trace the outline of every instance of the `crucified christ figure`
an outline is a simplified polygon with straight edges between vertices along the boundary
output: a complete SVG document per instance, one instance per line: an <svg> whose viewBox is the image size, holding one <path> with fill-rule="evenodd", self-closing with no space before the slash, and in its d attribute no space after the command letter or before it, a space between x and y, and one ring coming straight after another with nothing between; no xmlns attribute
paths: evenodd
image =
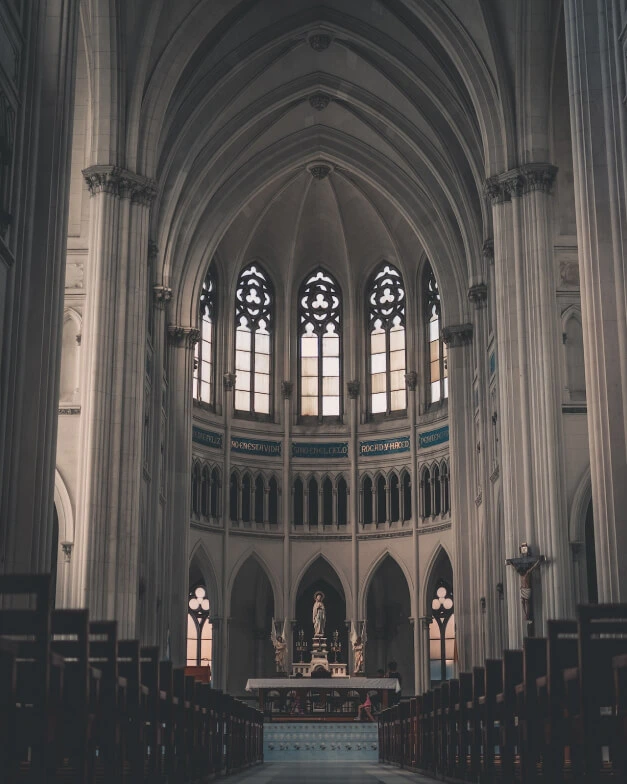
<svg viewBox="0 0 627 784"><path fill-rule="evenodd" d="M531 579L530 575L537 566L543 562L544 558L537 558L533 563L524 565L520 564L519 565L513 564L520 577L520 595L524 614L527 621L531 620L531 598L532 594Z"/></svg>

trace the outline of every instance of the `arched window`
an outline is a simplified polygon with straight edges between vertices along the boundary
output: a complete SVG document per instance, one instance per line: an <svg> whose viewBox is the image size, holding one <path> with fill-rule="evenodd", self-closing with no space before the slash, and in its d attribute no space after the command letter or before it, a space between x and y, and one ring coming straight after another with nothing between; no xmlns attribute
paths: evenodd
<svg viewBox="0 0 627 784"><path fill-rule="evenodd" d="M397 522L400 518L400 501L399 480L397 475L394 472L390 477L389 482L390 490L390 522Z"/></svg>
<svg viewBox="0 0 627 784"><path fill-rule="evenodd" d="M324 525L331 525L333 522L333 486L330 478L326 477L323 482L322 487L323 502L322 521Z"/></svg>
<svg viewBox="0 0 627 784"><path fill-rule="evenodd" d="M213 469L211 476L211 487L210 510L211 517L217 518L219 514L219 504L220 482L220 474L217 467Z"/></svg>
<svg viewBox="0 0 627 784"><path fill-rule="evenodd" d="M432 513L431 494L431 476L429 468L425 467L423 471L422 480L423 517L425 518L430 517Z"/></svg>
<svg viewBox="0 0 627 784"><path fill-rule="evenodd" d="M210 492L210 485L211 487L209 467L205 465L202 470L201 489L201 497L200 510L203 517L209 517Z"/></svg>
<svg viewBox="0 0 627 784"><path fill-rule="evenodd" d="M200 466L198 462L194 462L192 469L191 496L192 494L191 503L191 510L194 515L198 515L200 511L200 500L201 478Z"/></svg>
<svg viewBox="0 0 627 784"><path fill-rule="evenodd" d="M216 288L213 270L210 264L202 287L199 304L200 338L195 347L194 376L193 386L195 398L209 404L213 404L214 384L214 342L216 301Z"/></svg>
<svg viewBox="0 0 627 784"><path fill-rule="evenodd" d="M403 520L409 520L412 516L412 506L411 483L409 472L405 471L402 476L402 490L403 512Z"/></svg>
<svg viewBox="0 0 627 784"><path fill-rule="evenodd" d="M442 514L448 514L450 511L450 502L449 471L447 462L443 460L441 471L441 475L440 480L441 484L442 506Z"/></svg>
<svg viewBox="0 0 627 784"><path fill-rule="evenodd" d="M385 523L387 518L386 479L381 475L377 478L376 487L377 511L377 524Z"/></svg>
<svg viewBox="0 0 627 784"><path fill-rule="evenodd" d="M295 525L303 525L304 490L303 483L300 477L297 477L294 483L293 492L293 520Z"/></svg>
<svg viewBox="0 0 627 784"><path fill-rule="evenodd" d="M263 477L259 474L256 478L255 483L255 523L264 523L264 505L265 489Z"/></svg>
<svg viewBox="0 0 627 784"><path fill-rule="evenodd" d="M318 525L318 483L314 477L311 477L308 483L308 521L309 525Z"/></svg>
<svg viewBox="0 0 627 784"><path fill-rule="evenodd" d="M439 291L436 279L431 267L428 263L425 268L423 280L423 289L425 325L427 339L429 392L428 402L434 403L448 397L448 383L447 348L442 338L441 305Z"/></svg>
<svg viewBox="0 0 627 784"><path fill-rule="evenodd" d="M567 378L566 382L569 401L582 401L586 399L585 373L584 360L583 335L581 322L575 315L571 315L566 324L563 335L563 339L566 361Z"/></svg>
<svg viewBox="0 0 627 784"><path fill-rule="evenodd" d="M453 595L449 585L443 580L439 580L431 602L432 618L429 629L430 659L430 673L431 681L442 681L451 679L454 675L455 649L455 623L453 605Z"/></svg>
<svg viewBox="0 0 627 784"><path fill-rule="evenodd" d="M272 476L269 483L268 517L268 521L272 524L278 524L278 484L276 478Z"/></svg>
<svg viewBox="0 0 627 784"><path fill-rule="evenodd" d="M337 483L337 519L338 525L347 525L347 497L348 493L347 488L347 484L344 478L341 476Z"/></svg>
<svg viewBox="0 0 627 784"><path fill-rule="evenodd" d="M305 280L299 294L298 328L299 340L299 395L301 416L324 417L340 417L341 410L341 301L339 288L333 278L323 270L319 270Z"/></svg>
<svg viewBox="0 0 627 784"><path fill-rule="evenodd" d="M373 522L373 485L372 480L369 476L365 476L362 483L363 513L363 524L369 524Z"/></svg>
<svg viewBox="0 0 627 784"><path fill-rule="evenodd" d="M442 508L441 490L440 469L438 465L435 465L433 471L433 484L434 506L434 513L436 516L441 514Z"/></svg>
<svg viewBox="0 0 627 784"><path fill-rule="evenodd" d="M244 476L242 482L241 516L242 521L246 523L251 522L252 512L251 506L252 486L252 480L250 474L246 473Z"/></svg>
<svg viewBox="0 0 627 784"><path fill-rule="evenodd" d="M240 275L236 292L235 324L236 334L235 367L236 371L235 394L235 410L265 415L270 415L271 343L273 312L273 297L269 280L257 264L250 264Z"/></svg>
<svg viewBox="0 0 627 784"><path fill-rule="evenodd" d="M406 362L405 337L405 292L401 275L391 264L384 263L372 278L368 292L368 324L370 339L369 366L370 370L370 408L372 414L381 414L405 410L407 406L405 382Z"/></svg>
<svg viewBox="0 0 627 784"><path fill-rule="evenodd" d="M233 472L230 477L229 496L230 520L236 523L239 519L239 479L237 474Z"/></svg>
<svg viewBox="0 0 627 784"><path fill-rule="evenodd" d="M188 603L187 646L187 666L206 666L211 667L212 659L212 624L210 620L210 605L204 585L198 585L190 591Z"/></svg>

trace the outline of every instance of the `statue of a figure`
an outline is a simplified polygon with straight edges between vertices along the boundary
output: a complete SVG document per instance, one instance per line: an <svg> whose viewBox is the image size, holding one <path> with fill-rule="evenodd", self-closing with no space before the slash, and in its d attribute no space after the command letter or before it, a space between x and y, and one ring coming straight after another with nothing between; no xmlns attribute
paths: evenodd
<svg viewBox="0 0 627 784"><path fill-rule="evenodd" d="M357 624L352 623L351 634L351 641L353 649L354 675L363 674L364 670L364 656L366 640L366 626L365 621ZM358 631L358 626L361 626L361 635Z"/></svg>
<svg viewBox="0 0 627 784"><path fill-rule="evenodd" d="M520 595L524 616L526 621L532 621L532 591L531 574L539 565L545 561L544 557L540 556L534 560L528 559L508 559L506 563L513 566L516 570L520 577Z"/></svg>
<svg viewBox="0 0 627 784"><path fill-rule="evenodd" d="M326 612L323 600L325 598L322 592L319 591L314 594L314 602L312 615L312 619L314 630L314 636L323 638L326 621Z"/></svg>
<svg viewBox="0 0 627 784"><path fill-rule="evenodd" d="M277 627L273 618L271 637L275 652L275 663L277 673L287 673L287 654L286 629L287 619L284 623L282 634L277 634Z"/></svg>

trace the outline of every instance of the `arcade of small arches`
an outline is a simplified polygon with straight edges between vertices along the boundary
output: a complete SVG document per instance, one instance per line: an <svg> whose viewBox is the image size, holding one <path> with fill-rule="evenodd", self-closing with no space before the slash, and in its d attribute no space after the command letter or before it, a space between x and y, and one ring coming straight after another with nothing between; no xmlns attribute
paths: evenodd
<svg viewBox="0 0 627 784"><path fill-rule="evenodd" d="M291 488L290 521L294 531L304 527L345 527L349 522L349 483L343 473L314 472L303 475L297 473L293 476ZM412 484L410 471L406 468L365 473L361 476L359 486L359 521L362 527L411 521L412 517ZM228 519L232 524L252 524L278 527L281 523L280 504L282 490L277 475L263 471L253 473L239 468L232 470L229 482ZM221 469L217 466L194 458L191 471L191 521L221 525L223 515ZM447 518L451 511L450 473L448 458L443 458L419 467L420 484L419 518L423 521Z"/></svg>

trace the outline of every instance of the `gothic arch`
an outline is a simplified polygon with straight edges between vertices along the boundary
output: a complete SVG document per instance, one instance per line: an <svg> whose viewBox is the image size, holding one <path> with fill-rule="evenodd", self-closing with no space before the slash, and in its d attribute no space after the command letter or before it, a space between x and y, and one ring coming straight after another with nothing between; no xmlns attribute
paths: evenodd
<svg viewBox="0 0 627 784"><path fill-rule="evenodd" d="M189 566L190 588L192 582L197 582L194 579L193 568L195 567L202 577L207 593L207 598L209 599L211 616L222 616L222 599L220 585L216 577L216 571L211 557L203 544L200 540L194 547L189 558Z"/></svg>
<svg viewBox="0 0 627 784"><path fill-rule="evenodd" d="M65 482L58 468L55 471L54 494L54 503L57 510L59 529L59 544L65 543L74 544L74 514L71 499Z"/></svg>
<svg viewBox="0 0 627 784"><path fill-rule="evenodd" d="M422 603L421 613L425 611L426 615L430 615L431 605L432 584L434 585L437 578L437 572L441 564L450 564L451 570L451 574L454 575L453 561L443 544L440 541L434 548L424 572L421 589ZM453 582L453 594L455 591L455 586Z"/></svg>
<svg viewBox="0 0 627 784"><path fill-rule="evenodd" d="M303 579L307 574L310 568L319 560L326 562L338 579L344 594L347 610L352 606L353 594L350 584L343 571L333 563L331 559L325 554L318 552L312 555L304 564L292 582L290 593L290 617L295 618L297 597Z"/></svg>
<svg viewBox="0 0 627 784"><path fill-rule="evenodd" d="M585 538L585 522L589 504L592 497L591 472L589 464L581 475L571 503L569 519L569 540L571 544L584 542Z"/></svg>
<svg viewBox="0 0 627 784"><path fill-rule="evenodd" d="M269 566L261 554L250 546L238 559L232 568L229 577L226 590L227 599L226 606L229 612L231 611L233 587L237 577L242 568L249 559L256 561L267 578L271 587L273 595L275 614L278 617L282 617L282 594L274 572Z"/></svg>
<svg viewBox="0 0 627 784"><path fill-rule="evenodd" d="M407 566L397 555L392 553L388 547L380 553L370 565L366 574L362 580L359 590L358 605L359 619L365 619L367 612L367 599L372 580L378 569L387 558L390 558L401 570L405 578L410 597L414 596L415 583Z"/></svg>

